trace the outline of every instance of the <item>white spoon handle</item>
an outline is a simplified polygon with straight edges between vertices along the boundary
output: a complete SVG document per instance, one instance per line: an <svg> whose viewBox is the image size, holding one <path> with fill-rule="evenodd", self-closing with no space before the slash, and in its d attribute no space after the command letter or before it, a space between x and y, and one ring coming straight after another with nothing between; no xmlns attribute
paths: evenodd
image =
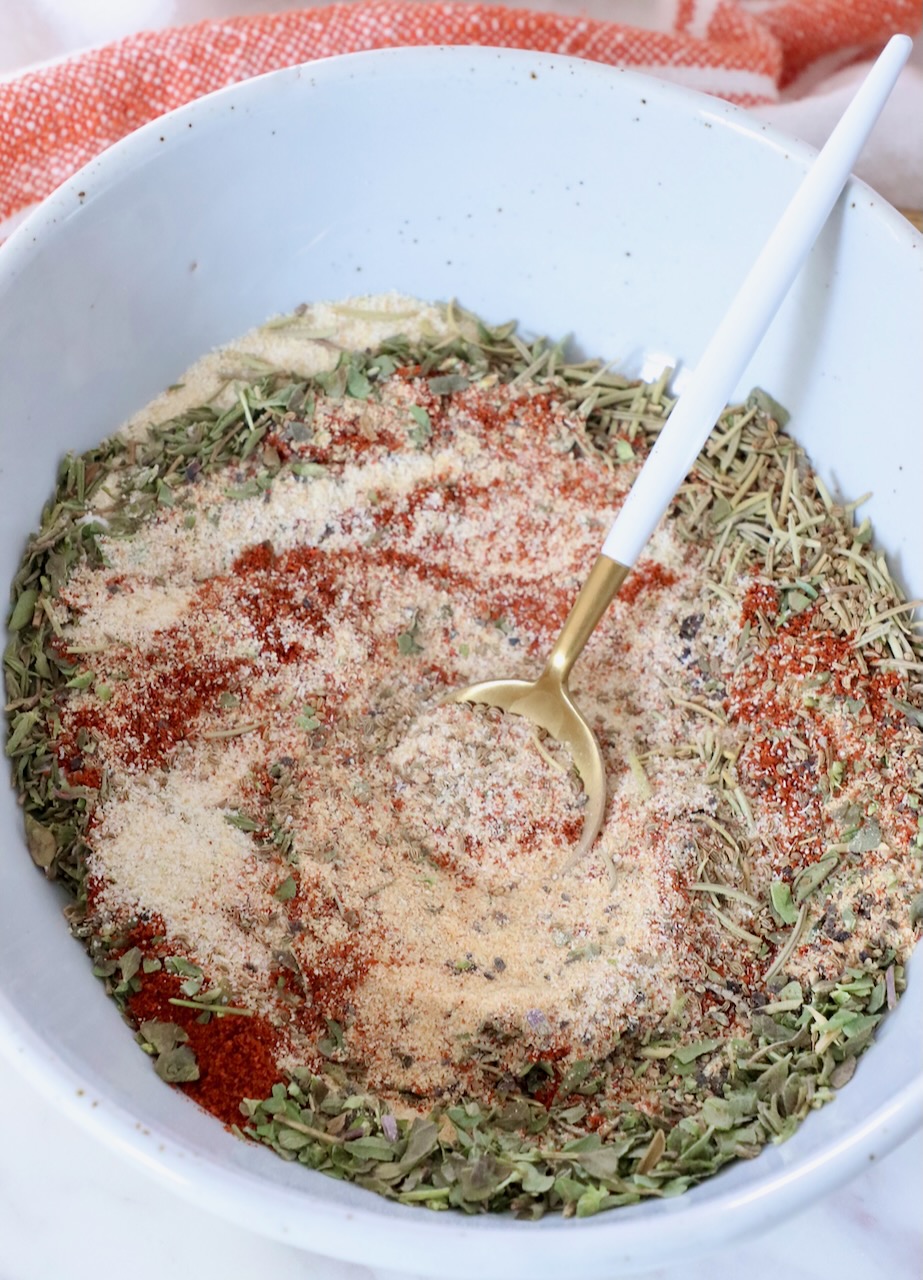
<svg viewBox="0 0 923 1280"><path fill-rule="evenodd" d="M626 499L602 547L602 554L629 567L634 564L698 455L822 229L910 53L911 39L901 35L892 37L826 142L744 281L700 359Z"/></svg>

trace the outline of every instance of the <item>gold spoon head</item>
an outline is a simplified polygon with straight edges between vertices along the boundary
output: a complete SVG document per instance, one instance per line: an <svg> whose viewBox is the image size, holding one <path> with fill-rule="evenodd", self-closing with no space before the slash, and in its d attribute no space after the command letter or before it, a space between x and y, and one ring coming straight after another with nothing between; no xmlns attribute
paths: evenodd
<svg viewBox="0 0 923 1280"><path fill-rule="evenodd" d="M569 870L586 855L602 827L605 809L606 785L604 764L596 737L570 696L567 683L571 668L630 570L628 566L601 553L596 559L567 617L540 677L534 682L517 679L492 680L465 687L451 696L451 701L483 703L526 718L568 749L582 782L587 801L582 832L574 852L564 869Z"/></svg>
<svg viewBox="0 0 923 1280"><path fill-rule="evenodd" d="M581 860L590 849L603 824L606 791L605 772L601 751L594 733L574 703L567 688L547 669L540 678L533 682L517 679L492 680L468 686L452 694L449 701L479 703L496 707L506 712L522 716L545 731L568 750L580 777L587 800L581 836L564 870L569 870Z"/></svg>

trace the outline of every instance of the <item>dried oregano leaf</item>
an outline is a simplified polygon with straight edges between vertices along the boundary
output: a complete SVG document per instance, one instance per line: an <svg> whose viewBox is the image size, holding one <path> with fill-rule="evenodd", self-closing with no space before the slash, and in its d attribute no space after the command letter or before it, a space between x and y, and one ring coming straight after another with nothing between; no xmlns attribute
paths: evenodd
<svg viewBox="0 0 923 1280"><path fill-rule="evenodd" d="M184 1044L159 1054L154 1063L154 1069L160 1078L171 1084L186 1083L198 1080L200 1075L198 1065L194 1054L190 1047Z"/></svg>
<svg viewBox="0 0 923 1280"><path fill-rule="evenodd" d="M800 904L828 877L838 864L839 860L838 854L827 854L815 864L806 869L804 873L797 878L795 891L795 901Z"/></svg>
<svg viewBox="0 0 923 1280"><path fill-rule="evenodd" d="M851 1055L843 1060L834 1070L830 1077L830 1084L832 1088L837 1089L841 1088L853 1077L857 1065L857 1061L856 1057Z"/></svg>
<svg viewBox="0 0 923 1280"><path fill-rule="evenodd" d="M57 852L57 842L52 831L30 815L25 815L25 830L27 846L32 859L39 868L46 869L50 867Z"/></svg>
<svg viewBox="0 0 923 1280"><path fill-rule="evenodd" d="M751 390L746 402L747 407L754 407L765 413L777 423L779 427L784 427L790 419L790 413L773 397L760 387L756 387Z"/></svg>
<svg viewBox="0 0 923 1280"><path fill-rule="evenodd" d="M663 1131L640 1113L627 1109L605 1141L593 1133L556 1146L494 1124L495 1111L473 1101L449 1109L454 1122L416 1119L412 1124L389 1115L387 1128L374 1100L358 1095L341 1097L305 1072L286 1088L278 1086L270 1100L248 1103L244 1112L252 1124L241 1131L314 1168L349 1176L362 1185L406 1203L456 1207L469 1212L506 1209L531 1218L554 1208L581 1216L657 1194L677 1194L733 1159L753 1157L767 1141L786 1138L816 1102L827 1100L852 1071L853 1045L862 1041L879 1019L862 1011L876 998L877 984L859 971L849 971L846 982L823 986L809 998L815 1013L799 1031L804 997L797 981L778 990L776 1003L794 1006L776 1020L762 1015L762 1025L773 1037L725 1048L731 1065L722 1097L702 1096L699 1109ZM782 1037L809 1050L824 1037L827 1091L824 1097L814 1077L816 1056L790 1050L767 1066L764 1052ZM548 1119L580 1116L581 1107L552 1107ZM396 1158L373 1165L374 1156L394 1150ZM338 1141L333 1132L362 1134L351 1141ZM325 1129L317 1128L319 1107L323 1110ZM300 1138L282 1136L293 1126Z"/></svg>
<svg viewBox="0 0 923 1280"><path fill-rule="evenodd" d="M877 849L881 842L881 831L878 821L874 818L870 818L865 821L860 829L849 842L849 851L853 853L858 852L867 852Z"/></svg>
<svg viewBox="0 0 923 1280"><path fill-rule="evenodd" d="M184 1029L175 1023L156 1020L146 1020L141 1022L139 1029L139 1035L143 1043L149 1046L158 1054L167 1053L176 1047L188 1041L188 1035Z"/></svg>
<svg viewBox="0 0 923 1280"><path fill-rule="evenodd" d="M136 975L141 968L143 958L143 954L140 948L135 946L124 953L119 960L119 967L123 981L128 981Z"/></svg>

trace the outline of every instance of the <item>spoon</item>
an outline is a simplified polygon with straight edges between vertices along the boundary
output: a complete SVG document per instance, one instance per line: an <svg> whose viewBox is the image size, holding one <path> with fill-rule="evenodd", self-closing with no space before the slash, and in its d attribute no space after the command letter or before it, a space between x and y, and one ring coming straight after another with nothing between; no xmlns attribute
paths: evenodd
<svg viewBox="0 0 923 1280"><path fill-rule="evenodd" d="M575 662L686 477L822 229L909 55L912 40L902 34L891 38L831 134L743 282L671 412L613 524L537 680L501 679L481 682L454 692L449 701L482 703L525 717L569 749L587 798L582 834L567 867L572 867L589 851L603 823L606 793L605 767L596 737L571 696L567 682Z"/></svg>

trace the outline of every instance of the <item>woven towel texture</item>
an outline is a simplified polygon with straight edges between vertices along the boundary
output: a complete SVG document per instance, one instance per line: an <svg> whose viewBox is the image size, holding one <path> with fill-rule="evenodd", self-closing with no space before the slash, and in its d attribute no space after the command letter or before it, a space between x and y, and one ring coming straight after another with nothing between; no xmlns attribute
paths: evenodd
<svg viewBox="0 0 923 1280"><path fill-rule="evenodd" d="M142 124L203 94L266 71L334 54L396 46L437 44L503 46L564 54L646 71L749 107L775 103L791 83L820 64L827 74L871 55L896 31L916 32L921 22L920 0L723 0L662 0L653 7L658 29L522 9L465 3L373 1L206 22L140 33L0 84L0 222L39 200L99 152Z"/></svg>

